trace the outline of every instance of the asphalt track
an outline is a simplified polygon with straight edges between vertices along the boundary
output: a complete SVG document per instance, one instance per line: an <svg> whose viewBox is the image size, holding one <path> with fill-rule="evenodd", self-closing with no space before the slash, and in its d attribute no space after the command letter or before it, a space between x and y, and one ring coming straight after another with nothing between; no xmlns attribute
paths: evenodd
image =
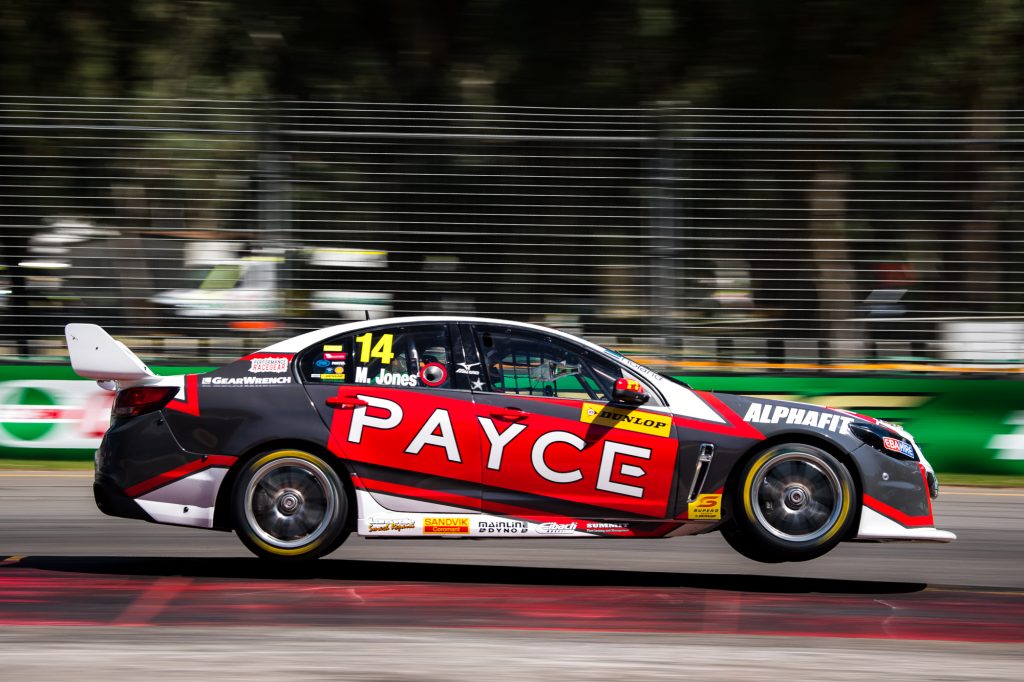
<svg viewBox="0 0 1024 682"><path fill-rule="evenodd" d="M335 554L308 567L278 568L254 560L230 534L160 526L102 516L92 504L88 473L0 472L0 668L3 679L109 679L121 677L239 679L277 673L295 679L439 680L444 679L658 679L703 674L720 679L766 679L767 674L845 679L899 675L907 679L1021 679L1024 665L1024 490L946 489L936 504L937 524L961 536L953 545L845 544L826 557L806 564L760 565L734 554L717 535L657 541L591 540L468 541L464 540L350 540Z"/></svg>

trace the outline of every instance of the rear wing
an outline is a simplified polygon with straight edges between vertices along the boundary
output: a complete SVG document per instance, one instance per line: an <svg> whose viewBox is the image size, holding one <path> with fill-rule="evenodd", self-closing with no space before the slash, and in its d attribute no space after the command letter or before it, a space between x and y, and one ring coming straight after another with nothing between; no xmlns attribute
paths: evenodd
<svg viewBox="0 0 1024 682"><path fill-rule="evenodd" d="M72 323L65 326L66 339L72 366L77 374L85 378L95 379L102 388L113 390L129 385L140 385L160 381L158 377L130 350L122 343L113 338L100 326L92 324Z"/></svg>

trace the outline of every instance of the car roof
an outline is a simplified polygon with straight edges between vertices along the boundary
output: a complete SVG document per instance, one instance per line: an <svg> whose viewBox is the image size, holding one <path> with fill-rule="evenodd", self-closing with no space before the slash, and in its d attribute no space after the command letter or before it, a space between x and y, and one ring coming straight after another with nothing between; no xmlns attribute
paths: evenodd
<svg viewBox="0 0 1024 682"><path fill-rule="evenodd" d="M297 353L310 346L338 335L352 332L371 327L432 322L445 323L454 322L495 324L521 328L556 336L582 344L600 352L606 351L601 346L576 336L555 329L533 324L501 319L463 316L412 316L410 317L378 318L347 323L312 331L275 343L258 352L265 353Z"/></svg>

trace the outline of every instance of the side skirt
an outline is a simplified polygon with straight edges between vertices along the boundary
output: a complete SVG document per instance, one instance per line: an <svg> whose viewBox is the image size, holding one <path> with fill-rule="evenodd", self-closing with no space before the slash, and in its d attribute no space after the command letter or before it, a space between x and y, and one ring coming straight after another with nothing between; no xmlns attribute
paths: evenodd
<svg viewBox="0 0 1024 682"><path fill-rule="evenodd" d="M495 538L626 538L635 537L660 538L679 528L682 522L636 524L626 521L604 521L563 517L550 517L532 518L509 515L501 516L455 506L432 504L430 512L398 512L384 508L368 491L356 489L355 493L359 512L357 531L359 535L371 538L411 538L434 537L474 539Z"/></svg>

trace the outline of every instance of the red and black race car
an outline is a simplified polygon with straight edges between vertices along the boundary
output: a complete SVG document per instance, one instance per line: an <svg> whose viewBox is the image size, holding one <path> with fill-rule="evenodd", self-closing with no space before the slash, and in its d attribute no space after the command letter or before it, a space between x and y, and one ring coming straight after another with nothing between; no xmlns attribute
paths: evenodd
<svg viewBox="0 0 1024 682"><path fill-rule="evenodd" d="M737 551L759 561L803 561L822 555L842 541L952 541L954 534L934 528L932 501L939 491L934 473L911 436L899 427L850 412L797 403L699 391L600 346L552 329L501 320L454 317L420 317L358 322L307 333L273 345L209 373L157 377L129 350L96 325L70 324L65 331L74 371L117 392L110 426L96 455L95 499L106 514L157 522L234 531L257 556L281 559L311 559L333 552L351 532L370 537L564 538L660 538L720 531Z"/></svg>

